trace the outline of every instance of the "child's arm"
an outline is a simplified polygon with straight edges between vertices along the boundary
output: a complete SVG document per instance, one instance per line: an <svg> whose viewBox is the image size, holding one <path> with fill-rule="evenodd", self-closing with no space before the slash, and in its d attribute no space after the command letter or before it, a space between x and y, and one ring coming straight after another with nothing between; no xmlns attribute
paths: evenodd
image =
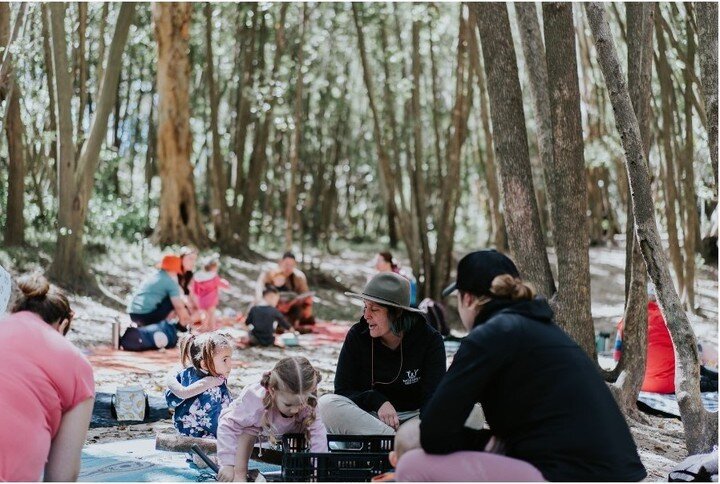
<svg viewBox="0 0 720 484"><path fill-rule="evenodd" d="M212 388L220 385L224 383L225 379L218 377L210 376L203 378L192 384L184 387L173 374L169 374L166 379L166 383L168 390L178 397L184 400L191 398L204 392Z"/></svg>
<svg viewBox="0 0 720 484"><path fill-rule="evenodd" d="M218 288L222 290L226 290L230 288L231 286L229 282L225 279L223 278L219 278L218 283Z"/></svg>
<svg viewBox="0 0 720 484"><path fill-rule="evenodd" d="M319 413L316 412L316 417L313 423L309 427L311 452L316 452L324 453L328 452L327 430L320 417Z"/></svg>
<svg viewBox="0 0 720 484"><path fill-rule="evenodd" d="M252 454L254 444L257 438L253 435L242 433L238 438L237 447L235 455L234 465L222 465L218 473L218 480L226 482L230 481L243 482L247 480L248 463Z"/></svg>
<svg viewBox="0 0 720 484"><path fill-rule="evenodd" d="M277 318L278 324L281 327L286 330L292 330L293 326L289 323L285 317L280 311L276 309L275 312L275 317Z"/></svg>

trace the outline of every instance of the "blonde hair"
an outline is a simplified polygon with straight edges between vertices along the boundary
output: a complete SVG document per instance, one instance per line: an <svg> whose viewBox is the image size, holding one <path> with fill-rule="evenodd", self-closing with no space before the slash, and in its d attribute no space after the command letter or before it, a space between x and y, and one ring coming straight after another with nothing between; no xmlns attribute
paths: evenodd
<svg viewBox="0 0 720 484"><path fill-rule="evenodd" d="M509 274L504 274L495 277L491 283L490 292L491 296L471 294L475 297L471 305L471 309L479 313L487 303L496 297L503 299L508 299L513 301L532 300L536 294L534 287L530 284L525 282L520 279Z"/></svg>
<svg viewBox="0 0 720 484"><path fill-rule="evenodd" d="M213 358L218 350L227 348L233 350L229 339L225 334L214 332L197 335L188 335L180 342L180 352L181 364L185 367L194 366L197 371L205 371L202 367L203 361L208 372L213 376L219 376L214 366Z"/></svg>
<svg viewBox="0 0 720 484"><path fill-rule="evenodd" d="M264 374L261 383L266 391L263 401L264 411L261 421L261 426L273 444L278 440L270 423L269 416L270 411L277 406L271 392L281 391L300 396L308 395L307 406L310 412L300 412L296 415L305 435L306 444L310 446L310 438L309 427L316 421L317 387L322 378L319 372L315 369L307 358L300 356L281 358L272 370Z"/></svg>

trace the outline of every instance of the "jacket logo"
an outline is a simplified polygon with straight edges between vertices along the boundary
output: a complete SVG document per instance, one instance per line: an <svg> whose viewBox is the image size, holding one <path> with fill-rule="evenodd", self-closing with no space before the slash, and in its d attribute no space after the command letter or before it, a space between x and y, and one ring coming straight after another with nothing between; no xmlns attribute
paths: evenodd
<svg viewBox="0 0 720 484"><path fill-rule="evenodd" d="M410 370L406 371L406 373L407 377L403 379L403 383L406 385L410 385L416 383L421 379L418 377L419 369L413 369L415 370Z"/></svg>

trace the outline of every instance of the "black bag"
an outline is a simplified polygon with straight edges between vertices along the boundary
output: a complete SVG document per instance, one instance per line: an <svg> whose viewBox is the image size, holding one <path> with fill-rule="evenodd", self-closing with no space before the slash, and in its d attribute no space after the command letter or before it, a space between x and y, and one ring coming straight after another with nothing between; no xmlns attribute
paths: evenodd
<svg viewBox="0 0 720 484"><path fill-rule="evenodd" d="M422 301L418 307L427 311L426 315L426 319L429 325L438 331L443 336L447 336L450 334L450 330L447 324L445 314L445 310L442 304L429 298L427 298Z"/></svg>

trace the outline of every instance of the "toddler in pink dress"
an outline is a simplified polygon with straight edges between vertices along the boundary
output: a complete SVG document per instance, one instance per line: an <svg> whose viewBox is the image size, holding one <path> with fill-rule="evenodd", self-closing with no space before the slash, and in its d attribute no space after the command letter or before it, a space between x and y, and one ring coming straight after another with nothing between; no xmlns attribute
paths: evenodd
<svg viewBox="0 0 720 484"><path fill-rule="evenodd" d="M199 271L193 275L190 285L190 289L198 307L203 313L201 330L205 332L214 331L216 328L216 319L215 312L219 299L219 293L221 289L227 289L231 286L228 281L220 277L217 272L219 265L219 256L215 254L207 259L204 263L203 271Z"/></svg>

